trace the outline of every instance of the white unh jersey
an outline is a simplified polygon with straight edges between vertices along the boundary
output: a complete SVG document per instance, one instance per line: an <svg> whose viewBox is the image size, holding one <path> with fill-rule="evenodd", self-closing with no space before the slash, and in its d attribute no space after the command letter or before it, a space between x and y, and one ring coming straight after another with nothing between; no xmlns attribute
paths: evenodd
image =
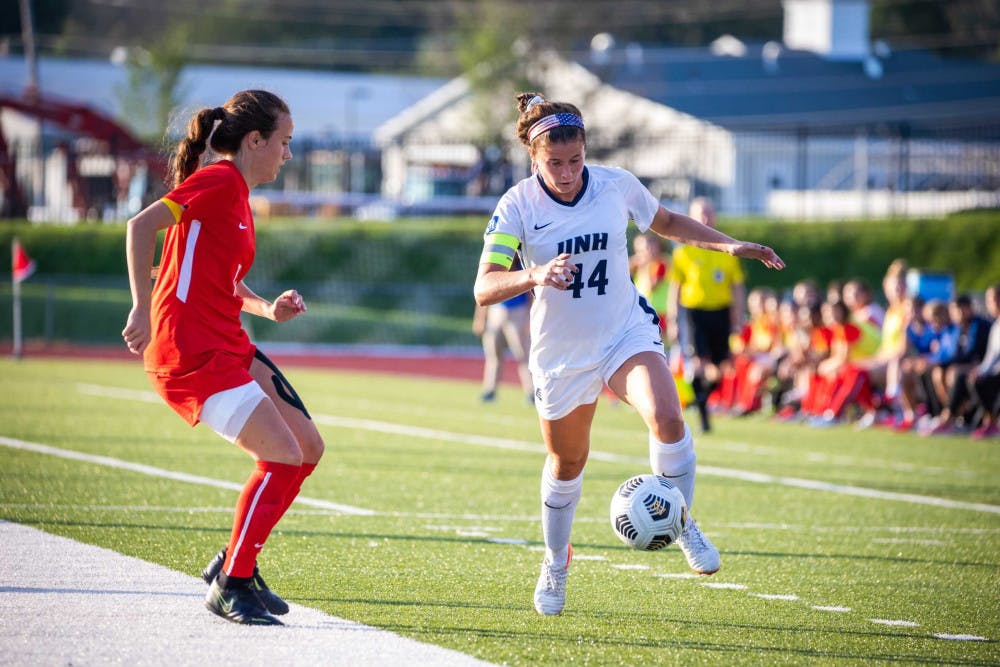
<svg viewBox="0 0 1000 667"><path fill-rule="evenodd" d="M631 219L641 232L647 230L660 204L634 175L622 169L588 165L583 172L584 187L573 203L557 200L543 185L539 176L523 179L503 195L486 232L508 234L519 240L522 265L527 268L545 264L561 253L569 253L579 270L570 288L564 291L550 287L534 287L534 301L530 315L531 337L530 367L533 373L556 377L597 368L626 330L656 321L656 313L641 297L630 278L626 229Z"/></svg>

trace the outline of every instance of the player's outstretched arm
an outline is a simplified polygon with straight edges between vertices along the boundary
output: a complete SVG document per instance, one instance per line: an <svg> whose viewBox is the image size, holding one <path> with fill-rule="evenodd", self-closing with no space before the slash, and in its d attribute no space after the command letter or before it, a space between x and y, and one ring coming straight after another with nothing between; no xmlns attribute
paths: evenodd
<svg viewBox="0 0 1000 667"><path fill-rule="evenodd" d="M770 248L760 244L736 240L719 231L685 215L670 211L661 206L656 214L650 227L652 231L670 240L725 253L748 259L756 259L771 269L783 269L786 263Z"/></svg>

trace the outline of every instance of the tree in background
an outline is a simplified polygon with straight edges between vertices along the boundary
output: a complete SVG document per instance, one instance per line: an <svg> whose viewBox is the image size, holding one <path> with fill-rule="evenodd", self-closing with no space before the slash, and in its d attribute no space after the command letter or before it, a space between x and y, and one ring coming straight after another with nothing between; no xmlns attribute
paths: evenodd
<svg viewBox="0 0 1000 667"><path fill-rule="evenodd" d="M454 35L470 20L499 33L508 27L507 45L522 36L560 51L586 49L595 33L611 33L617 42L683 46L705 45L727 32L747 41L781 40L783 15L781 0L672 0L663 3L646 0L417 0L396 1L348 0L298 0L284 3L259 0L32 0L39 50L43 53L105 58L116 45L138 45L158 41L164 25L183 20L196 29L188 46L191 61L379 71L415 72L418 64L434 76L453 76L461 71ZM1000 59L1000 4L995 0L871 0L871 34L895 47L924 48L946 55ZM17 12L0 12L0 49L20 50L20 21ZM500 16L529 15L526 25L487 25Z"/></svg>
<svg viewBox="0 0 1000 667"><path fill-rule="evenodd" d="M945 55L961 56L994 60L1000 59L1000 4L993 0L932 0L905 2L897 0L871 0L871 16L872 36L888 41L892 46L897 44L923 48Z"/></svg>
<svg viewBox="0 0 1000 667"><path fill-rule="evenodd" d="M127 84L117 90L127 122L142 139L153 142L163 139L164 131L169 125L172 112L182 103L185 94L180 84L181 73L188 60L186 48L190 38L191 30L188 24L174 23L163 35L161 39L148 48L134 47L125 50L124 63L128 71Z"/></svg>
<svg viewBox="0 0 1000 667"><path fill-rule="evenodd" d="M528 27L531 17L527 9L513 4L494 2L490 0L478 0L459 13L456 26L454 55L471 90L474 111L479 127L473 129L473 140L482 145L502 145L510 140L510 128L514 118L514 94L530 85L525 70L525 59L530 49Z"/></svg>

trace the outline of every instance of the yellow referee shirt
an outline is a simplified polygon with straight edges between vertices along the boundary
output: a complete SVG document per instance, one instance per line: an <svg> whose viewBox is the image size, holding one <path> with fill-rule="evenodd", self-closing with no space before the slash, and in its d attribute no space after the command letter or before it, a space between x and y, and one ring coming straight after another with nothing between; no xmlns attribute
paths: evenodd
<svg viewBox="0 0 1000 667"><path fill-rule="evenodd" d="M732 286L744 283L745 279L739 258L724 253L686 245L681 245L673 250L669 279L680 284L680 303L683 307L704 310L718 310L730 306L732 299Z"/></svg>

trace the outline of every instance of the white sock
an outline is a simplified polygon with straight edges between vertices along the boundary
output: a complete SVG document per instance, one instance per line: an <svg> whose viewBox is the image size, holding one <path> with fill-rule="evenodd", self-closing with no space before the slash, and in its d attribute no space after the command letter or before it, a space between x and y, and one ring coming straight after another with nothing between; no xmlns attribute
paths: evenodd
<svg viewBox="0 0 1000 667"><path fill-rule="evenodd" d="M568 557L571 529L576 507L581 496L583 473L574 479L565 481L556 479L551 471L549 459L546 459L541 481L542 519L543 538L546 546L546 558L552 563L564 563Z"/></svg>
<svg viewBox="0 0 1000 667"><path fill-rule="evenodd" d="M695 482L696 459L691 432L685 422L683 439L675 443L665 443L658 441L650 432L649 439L650 464L653 473L669 478L681 491L690 512L692 506Z"/></svg>

